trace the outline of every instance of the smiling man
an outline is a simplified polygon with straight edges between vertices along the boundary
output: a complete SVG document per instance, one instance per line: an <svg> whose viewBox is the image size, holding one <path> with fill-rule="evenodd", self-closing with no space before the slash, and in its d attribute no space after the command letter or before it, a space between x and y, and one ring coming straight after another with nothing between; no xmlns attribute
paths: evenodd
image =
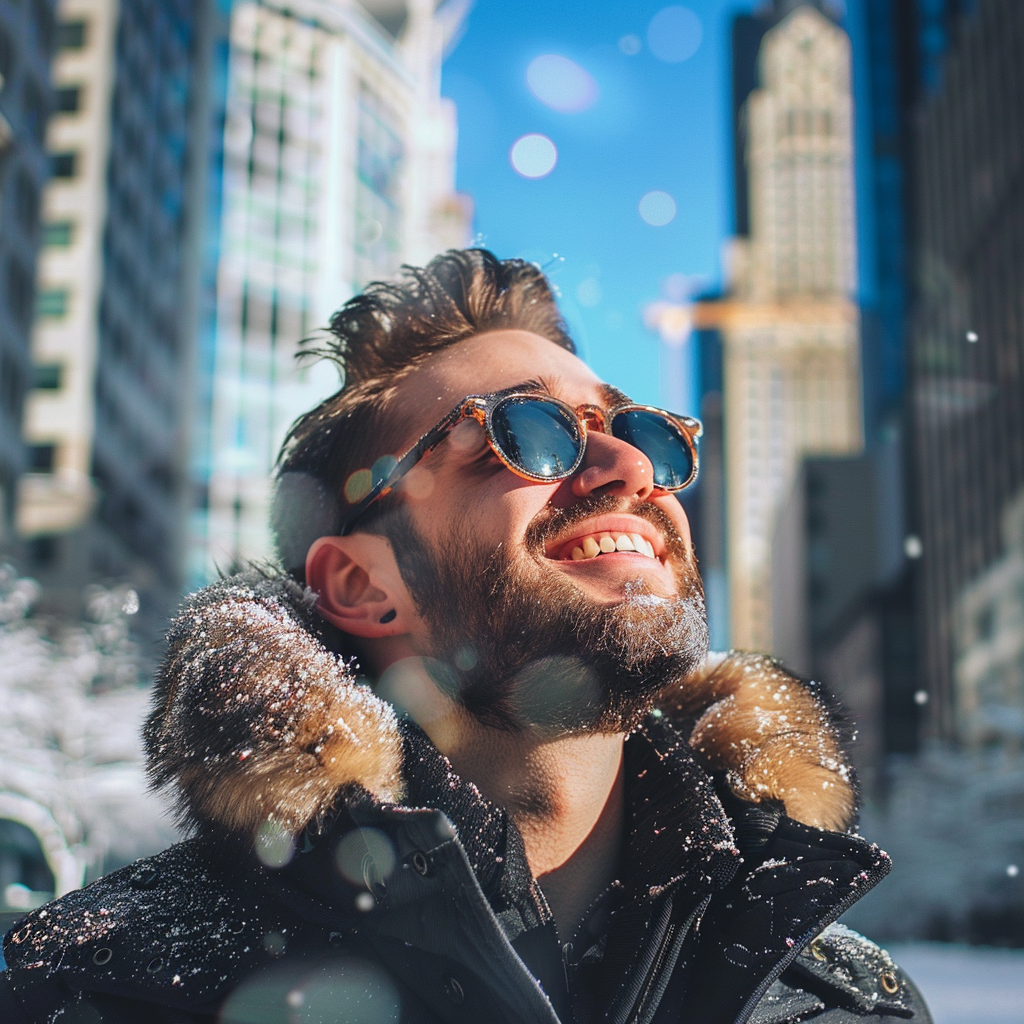
<svg viewBox="0 0 1024 1024"><path fill-rule="evenodd" d="M837 729L820 692L757 655L709 658L701 585L686 518L676 495L697 477L697 422L631 402L577 359L543 275L533 266L475 250L449 253L394 283L372 285L335 315L326 354L341 365L343 388L294 424L282 454L273 520L282 564L223 581L192 597L173 626L146 733L153 782L173 791L192 838L33 913L7 935L0 1007L3 1021L330 1021L645 1022L928 1021L921 997L884 952L834 920L887 873L887 856L852 833L856 799Z"/></svg>

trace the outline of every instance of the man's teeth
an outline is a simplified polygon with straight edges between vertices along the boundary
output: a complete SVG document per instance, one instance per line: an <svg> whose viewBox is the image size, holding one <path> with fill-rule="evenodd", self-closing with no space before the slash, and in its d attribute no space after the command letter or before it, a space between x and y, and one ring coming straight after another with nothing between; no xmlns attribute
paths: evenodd
<svg viewBox="0 0 1024 1024"><path fill-rule="evenodd" d="M586 537L579 546L574 547L571 552L571 560L591 559L603 553L610 553L616 551L627 551L639 553L652 558L656 557L652 544L639 534L620 534L614 535L606 533L598 535Z"/></svg>

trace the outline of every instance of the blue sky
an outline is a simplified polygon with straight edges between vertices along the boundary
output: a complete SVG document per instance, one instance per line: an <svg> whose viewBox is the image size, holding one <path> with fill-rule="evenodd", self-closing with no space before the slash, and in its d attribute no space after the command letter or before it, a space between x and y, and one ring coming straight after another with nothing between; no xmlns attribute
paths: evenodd
<svg viewBox="0 0 1024 1024"><path fill-rule="evenodd" d="M685 15L656 0L623 4L580 0L476 0L463 37L443 66L442 91L458 104L459 136L457 186L474 198L476 241L502 257L521 256L545 265L561 295L561 305L584 357L597 372L643 402L661 401L658 339L642 325L642 306L661 297L672 274L713 284L719 282L721 245L731 229L729 125L729 16L754 6L753 0L687 0ZM550 108L530 90L526 71L534 59L547 53L569 58L591 76L598 96L589 108L571 114ZM515 140L528 133L544 134L555 144L559 158L546 177L529 179L514 171L508 154ZM637 205L652 190L670 194L677 210L669 224L653 226L642 219ZM679 58L700 38L693 56L669 62L655 55Z"/></svg>

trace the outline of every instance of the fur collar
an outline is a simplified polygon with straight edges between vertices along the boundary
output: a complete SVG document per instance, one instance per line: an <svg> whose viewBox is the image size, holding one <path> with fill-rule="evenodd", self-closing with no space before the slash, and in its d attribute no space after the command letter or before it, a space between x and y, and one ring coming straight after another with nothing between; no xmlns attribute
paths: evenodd
<svg viewBox="0 0 1024 1024"><path fill-rule="evenodd" d="M314 609L316 595L283 576L254 571L216 583L193 596L173 622L145 733L150 777L155 787L172 787L183 823L212 826L252 839L268 821L296 833L331 810L341 789L358 786L383 803L401 803L403 746L395 709L354 676L353 666L329 650L324 624ZM723 773L735 795L752 802L780 801L790 816L808 825L840 831L853 825L857 795L834 716L817 688L788 675L773 659L732 653L718 657L661 696L657 712L681 728L708 772Z"/></svg>

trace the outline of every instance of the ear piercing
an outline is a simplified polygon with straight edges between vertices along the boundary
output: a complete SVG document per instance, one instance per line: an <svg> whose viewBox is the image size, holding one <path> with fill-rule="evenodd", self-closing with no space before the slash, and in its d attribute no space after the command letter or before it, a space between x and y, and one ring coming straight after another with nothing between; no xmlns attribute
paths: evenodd
<svg viewBox="0 0 1024 1024"><path fill-rule="evenodd" d="M382 616L379 621L381 624L385 624L389 623L395 619L397 615L396 609L391 609Z"/></svg>

